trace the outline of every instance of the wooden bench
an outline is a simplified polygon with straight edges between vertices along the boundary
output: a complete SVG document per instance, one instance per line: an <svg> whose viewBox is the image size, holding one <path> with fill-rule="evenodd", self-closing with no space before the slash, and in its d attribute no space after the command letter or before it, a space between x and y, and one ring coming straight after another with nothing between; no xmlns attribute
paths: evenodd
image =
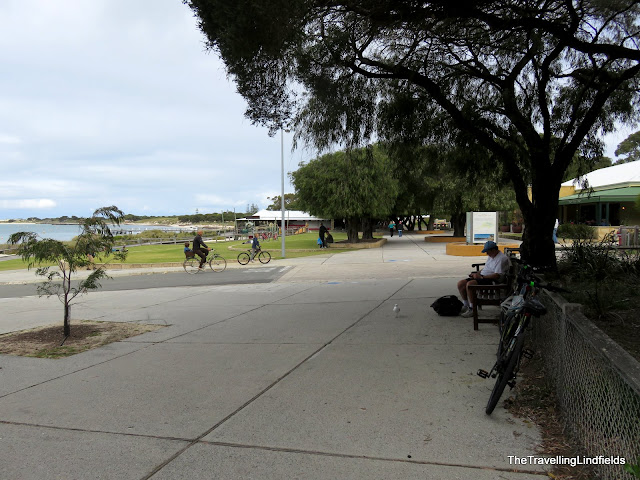
<svg viewBox="0 0 640 480"><path fill-rule="evenodd" d="M477 311L481 309L483 305L491 305L500 306L503 301L511 294L516 276L516 263L512 261L508 272L500 277L498 283L491 285L469 285L468 288L473 295L474 299L473 306L473 312L474 330L478 330L479 323L496 323L497 319L492 317L488 317L480 318ZM486 265L483 263L472 264L478 273L481 266Z"/></svg>

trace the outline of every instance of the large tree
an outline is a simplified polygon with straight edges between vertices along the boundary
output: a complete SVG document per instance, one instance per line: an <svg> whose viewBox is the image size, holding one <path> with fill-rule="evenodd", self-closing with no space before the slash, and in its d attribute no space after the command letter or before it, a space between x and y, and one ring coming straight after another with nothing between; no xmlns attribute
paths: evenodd
<svg viewBox="0 0 640 480"><path fill-rule="evenodd" d="M636 0L440 0L429 1L401 0L206 0L184 0L198 16L209 46L219 53L249 105L247 114L253 121L268 125L274 130L295 119L298 125L313 125L308 129L296 129L323 149L334 142L357 143L376 133L377 102L393 89L401 89L417 99L428 99L434 106L425 113L433 119L443 118L474 137L508 172L526 224L522 255L534 264L556 264L551 232L556 216L560 183L576 152L587 158L598 158L603 148L598 135L614 130L614 122L627 122L636 119L640 65L638 22L640 6ZM532 197L526 193L530 184Z"/></svg>
<svg viewBox="0 0 640 480"><path fill-rule="evenodd" d="M346 219L348 242L359 242L358 231L362 229L364 238L371 238L372 230L372 220L388 217L397 197L397 181L393 177L391 160L376 145L362 149L326 154L305 164L301 164L299 169L291 174L300 206L313 215L323 218Z"/></svg>

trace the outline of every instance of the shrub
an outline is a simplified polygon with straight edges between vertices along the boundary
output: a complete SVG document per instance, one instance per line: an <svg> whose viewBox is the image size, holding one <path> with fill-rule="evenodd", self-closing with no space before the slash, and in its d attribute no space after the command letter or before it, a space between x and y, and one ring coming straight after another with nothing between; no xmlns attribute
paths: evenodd
<svg viewBox="0 0 640 480"><path fill-rule="evenodd" d="M560 225L557 232L557 236L564 239L585 240L592 240L596 238L596 231L595 227L583 224L576 224L568 223Z"/></svg>
<svg viewBox="0 0 640 480"><path fill-rule="evenodd" d="M589 240L577 239L564 251L558 264L559 272L585 287L580 289L585 296L577 301L585 304L597 317L602 318L609 317L614 309L623 308L629 299L629 293L637 291L637 285L640 280L640 256L637 251L618 251L614 246L615 235L609 232L601 242L593 243Z"/></svg>

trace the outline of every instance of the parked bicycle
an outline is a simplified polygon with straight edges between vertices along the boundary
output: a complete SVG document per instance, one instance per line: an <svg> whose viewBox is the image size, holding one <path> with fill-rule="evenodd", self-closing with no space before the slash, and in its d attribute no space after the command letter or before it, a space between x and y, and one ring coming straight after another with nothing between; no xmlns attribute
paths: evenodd
<svg viewBox="0 0 640 480"><path fill-rule="evenodd" d="M227 265L226 260L222 256L211 251L207 256L206 261L213 272L221 272L225 270ZM200 258L192 255L187 257L183 263L183 267L186 272L190 274L194 274L198 273L203 270L199 268L200 262Z"/></svg>
<svg viewBox="0 0 640 480"><path fill-rule="evenodd" d="M278 238L278 234L274 232L264 232L262 233L258 233L259 237L260 238L264 241L277 240Z"/></svg>
<svg viewBox="0 0 640 480"><path fill-rule="evenodd" d="M270 262L271 256L269 252L263 251L260 248L255 254L254 259L257 258L262 264L266 264ZM246 251L248 252L243 252L238 255L237 260L241 265L245 265L249 263L251 259L251 250Z"/></svg>
<svg viewBox="0 0 640 480"><path fill-rule="evenodd" d="M499 324L500 338L497 351L497 361L489 372L481 369L476 373L483 378L497 378L485 410L487 415L491 414L495 408L507 385L512 389L515 385L522 358L533 358L534 352L530 349L525 347L525 335L531 323L531 318L546 314L546 307L535 297L540 289L558 292L566 292L567 290L548 284L544 284L533 272L532 268L526 265L522 265L518 277L514 294L502 303Z"/></svg>

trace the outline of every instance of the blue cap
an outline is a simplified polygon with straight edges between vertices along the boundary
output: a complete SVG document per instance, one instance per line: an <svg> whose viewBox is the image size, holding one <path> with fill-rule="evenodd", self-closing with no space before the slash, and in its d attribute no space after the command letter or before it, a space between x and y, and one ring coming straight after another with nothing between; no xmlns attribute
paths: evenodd
<svg viewBox="0 0 640 480"><path fill-rule="evenodd" d="M497 244L493 241L487 241L484 245L484 247L482 251L482 253L486 253L489 250L496 248L498 248Z"/></svg>

